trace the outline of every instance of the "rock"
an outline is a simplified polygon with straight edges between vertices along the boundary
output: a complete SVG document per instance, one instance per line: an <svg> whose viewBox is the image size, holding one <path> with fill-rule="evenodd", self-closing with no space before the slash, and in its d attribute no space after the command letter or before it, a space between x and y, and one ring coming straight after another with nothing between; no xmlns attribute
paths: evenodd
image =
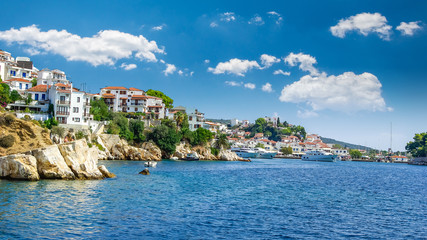
<svg viewBox="0 0 427 240"><path fill-rule="evenodd" d="M76 177L79 179L102 179L103 175L100 171L97 166L98 162L98 149L93 147L89 148L85 139L81 139L75 141L58 145L58 147L66 163L71 169Z"/></svg>
<svg viewBox="0 0 427 240"><path fill-rule="evenodd" d="M162 152L160 148L155 144L151 142L144 142L141 148L147 151L150 159L146 159L148 160L161 161L162 159Z"/></svg>
<svg viewBox="0 0 427 240"><path fill-rule="evenodd" d="M143 170L138 174L146 175L150 175L150 173L148 169L149 168L147 168Z"/></svg>
<svg viewBox="0 0 427 240"><path fill-rule="evenodd" d="M177 147L176 145L176 150L174 154L173 154L171 158L177 157L175 158L180 159L182 159L180 160L186 159L187 154L191 153L190 146L182 142Z"/></svg>
<svg viewBox="0 0 427 240"><path fill-rule="evenodd" d="M101 173L102 173L105 178L115 178L116 176L116 175L108 171L106 167L104 165L100 165L98 168Z"/></svg>
<svg viewBox="0 0 427 240"><path fill-rule="evenodd" d="M37 162L37 169L39 174L41 178L50 179L75 179L76 177L66 163L64 159L59 150L57 145L53 145L45 148L36 149L32 151L32 155L36 158Z"/></svg>
<svg viewBox="0 0 427 240"><path fill-rule="evenodd" d="M121 141L120 137L118 135L108 134L100 134L99 136L102 141L102 143L107 150L111 152L114 146Z"/></svg>
<svg viewBox="0 0 427 240"><path fill-rule="evenodd" d="M236 153L232 152L229 150L221 150L219 154L218 155L218 160L229 161L240 161L244 159L236 155Z"/></svg>
<svg viewBox="0 0 427 240"><path fill-rule="evenodd" d="M20 154L14 154L16 155L11 155L3 157L0 157L0 178L6 178L24 180L28 180L35 181L40 179L37 169L37 161L35 157L30 155Z"/></svg>
<svg viewBox="0 0 427 240"><path fill-rule="evenodd" d="M191 153L197 153L196 157L197 156L200 160L217 160L217 157L215 156L211 153L211 149L208 147L197 146L193 148L193 152Z"/></svg>

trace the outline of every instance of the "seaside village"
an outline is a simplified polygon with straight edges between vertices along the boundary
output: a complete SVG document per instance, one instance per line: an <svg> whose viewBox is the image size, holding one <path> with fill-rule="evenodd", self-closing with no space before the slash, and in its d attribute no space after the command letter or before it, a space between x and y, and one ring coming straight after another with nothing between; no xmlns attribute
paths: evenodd
<svg viewBox="0 0 427 240"><path fill-rule="evenodd" d="M325 144L317 134L307 134L305 139L297 136L283 136L280 141L272 141L262 133L252 134L244 130L251 124L246 120L233 119L228 124L205 120L204 114L196 109L190 109L180 106L167 109L161 98L147 95L145 91L134 87L112 86L101 88L99 93L89 93L77 88L68 80L65 72L57 69L51 70L47 69L37 70L30 59L26 57L19 57L13 58L10 53L0 50L0 76L3 82L10 86L10 91L16 90L23 98L7 105L6 109L15 113L18 118L30 117L31 119L44 121L54 116L61 127L79 129L89 129L94 132L99 131L105 122L95 121L90 113L91 101L103 99L109 110L115 112L140 113L141 120L148 126L154 125L160 120L165 118L174 119L174 115L180 112L187 113L190 131L194 131L199 128L204 128L216 133L218 132L226 134L232 148L255 148L261 146L267 151L278 152L280 157L280 150L284 148L291 148L293 152L287 155L300 159L307 151L320 150L337 155L343 160L350 159L349 149L341 148L334 148L334 144ZM407 162L406 156L392 156L392 162ZM265 117L266 122L277 127L277 118ZM366 154L366 150L360 150L361 154ZM370 157L361 156L366 159Z"/></svg>

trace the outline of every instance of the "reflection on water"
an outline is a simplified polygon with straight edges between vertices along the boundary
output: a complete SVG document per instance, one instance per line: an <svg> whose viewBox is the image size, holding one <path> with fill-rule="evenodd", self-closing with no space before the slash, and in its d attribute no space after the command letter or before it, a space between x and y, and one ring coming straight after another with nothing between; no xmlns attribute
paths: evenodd
<svg viewBox="0 0 427 240"><path fill-rule="evenodd" d="M273 159L269 160L256 160L250 163L242 162L187 162L165 161L159 163L155 169L151 169L151 175L143 176L137 173L145 168L143 162L117 161L102 162L119 178L99 181L75 181L47 180L31 182L0 180L0 238L70 238L74 239L135 238L155 239L228 238L274 239L291 238L322 238L345 239L350 237L363 238L420 238L426 235L427 195L426 184L427 168L422 167L394 164L341 162L333 163L304 162L296 160Z"/></svg>

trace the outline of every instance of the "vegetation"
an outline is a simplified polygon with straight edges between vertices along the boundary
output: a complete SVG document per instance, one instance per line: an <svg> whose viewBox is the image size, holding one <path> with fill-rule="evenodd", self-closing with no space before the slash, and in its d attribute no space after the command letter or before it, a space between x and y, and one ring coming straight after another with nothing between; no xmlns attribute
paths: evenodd
<svg viewBox="0 0 427 240"><path fill-rule="evenodd" d="M356 159L360 159L362 157L362 153L358 150L354 149L351 149L349 152L349 153L351 157L351 158Z"/></svg>
<svg viewBox="0 0 427 240"><path fill-rule="evenodd" d="M65 128L57 126L53 126L51 130L51 133L57 135L62 138L65 136Z"/></svg>
<svg viewBox="0 0 427 240"><path fill-rule="evenodd" d="M343 148L358 149L369 151L374 149L365 146L348 143L346 142L338 141L334 139L329 138L321 137L321 139L324 143L329 144L338 144L342 146Z"/></svg>
<svg viewBox="0 0 427 240"><path fill-rule="evenodd" d="M224 149L228 149L230 146L229 142L226 135L224 134L219 134L214 144L214 147L219 150Z"/></svg>
<svg viewBox="0 0 427 240"><path fill-rule="evenodd" d="M14 102L18 100L21 100L22 98L20 94L19 95L18 91L14 90L10 93L10 100Z"/></svg>
<svg viewBox="0 0 427 240"><path fill-rule="evenodd" d="M97 100L91 101L91 105L90 114L92 114L95 121L104 121L111 120L112 118L111 114L108 107L105 103L103 99L99 99L101 100Z"/></svg>
<svg viewBox="0 0 427 240"><path fill-rule="evenodd" d="M213 156L218 156L220 151L221 150L216 149L218 148L213 147L209 148L211 149L211 154L215 155Z"/></svg>
<svg viewBox="0 0 427 240"><path fill-rule="evenodd" d="M163 151L168 155L170 155L174 153L176 149L176 144L180 141L181 137L179 133L177 132L176 127L170 126L162 123L162 125L154 127L152 131L147 136L147 140L151 140Z"/></svg>
<svg viewBox="0 0 427 240"><path fill-rule="evenodd" d="M34 78L31 80L32 86L33 87L37 86L37 78Z"/></svg>
<svg viewBox="0 0 427 240"><path fill-rule="evenodd" d="M291 155L293 153L292 148L293 147L287 146L289 147L284 147L280 149L281 153L285 155Z"/></svg>
<svg viewBox="0 0 427 240"><path fill-rule="evenodd" d="M129 129L133 136L133 140L138 143L140 143L144 141L146 137L145 138L144 131L144 122L143 122L139 120L131 119L129 122Z"/></svg>
<svg viewBox="0 0 427 240"><path fill-rule="evenodd" d="M75 135L75 137L77 140L82 139L86 137L84 133L82 132L84 131L78 131Z"/></svg>
<svg viewBox="0 0 427 240"><path fill-rule="evenodd" d="M264 148L264 144L260 143L257 143L255 147L256 148Z"/></svg>
<svg viewBox="0 0 427 240"><path fill-rule="evenodd" d="M117 134L122 138L127 140L128 141L132 141L134 138L134 133L130 131L129 126L129 121L123 114L119 113L111 113L112 117L112 120L108 126L107 133L112 134Z"/></svg>
<svg viewBox="0 0 427 240"><path fill-rule="evenodd" d="M58 121L54 118L49 118L49 119L44 121L42 125L42 127L45 127L49 129L52 129L52 127L57 126L58 126Z"/></svg>
<svg viewBox="0 0 427 240"><path fill-rule="evenodd" d="M415 140L408 143L407 144L405 148L408 152L410 152L413 157L427 157L427 132L423 133L415 134L415 135L413 139Z"/></svg>
<svg viewBox="0 0 427 240"><path fill-rule="evenodd" d="M306 132L304 127L300 126L290 126L286 121L282 124L278 121L277 127L272 124L274 123L269 123L263 118L258 118L254 124L244 129L244 130L252 133L249 137L253 137L257 133L261 133L270 140L280 141L283 136L298 136L301 140L306 138Z"/></svg>
<svg viewBox="0 0 427 240"><path fill-rule="evenodd" d="M34 100L32 98L30 93L29 95L28 93L27 98L23 99L25 100L25 104L28 105Z"/></svg>
<svg viewBox="0 0 427 240"><path fill-rule="evenodd" d="M171 109L169 108L173 108L173 99L172 99L163 93L163 92L155 90L149 89L146 93L147 95L157 97L162 99L164 104L165 104L165 107Z"/></svg>
<svg viewBox="0 0 427 240"><path fill-rule="evenodd" d="M0 106L2 107L6 107L8 103L12 102L11 101L10 96L10 88L7 84L3 83L0 83Z"/></svg>
<svg viewBox="0 0 427 240"><path fill-rule="evenodd" d="M5 135L7 136L0 137L0 146L4 148L7 148L12 147L15 142L15 137L12 135Z"/></svg>
<svg viewBox="0 0 427 240"><path fill-rule="evenodd" d="M206 129L202 128L198 128L197 130L193 132L193 141L190 143L194 146L196 145L203 146L211 140L213 139L213 133L210 131Z"/></svg>

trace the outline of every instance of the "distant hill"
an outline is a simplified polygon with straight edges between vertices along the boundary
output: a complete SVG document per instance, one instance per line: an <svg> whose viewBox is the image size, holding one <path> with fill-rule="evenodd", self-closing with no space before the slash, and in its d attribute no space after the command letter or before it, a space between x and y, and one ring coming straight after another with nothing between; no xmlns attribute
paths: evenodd
<svg viewBox="0 0 427 240"><path fill-rule="evenodd" d="M223 119L206 119L204 120L217 123L221 123L226 125L231 124L231 120Z"/></svg>
<svg viewBox="0 0 427 240"><path fill-rule="evenodd" d="M327 144L338 144L346 148L355 149L359 149L369 151L369 150L373 150L373 148L368 147L360 145L354 144L349 143L340 141L334 139L322 137L320 137L323 142Z"/></svg>

